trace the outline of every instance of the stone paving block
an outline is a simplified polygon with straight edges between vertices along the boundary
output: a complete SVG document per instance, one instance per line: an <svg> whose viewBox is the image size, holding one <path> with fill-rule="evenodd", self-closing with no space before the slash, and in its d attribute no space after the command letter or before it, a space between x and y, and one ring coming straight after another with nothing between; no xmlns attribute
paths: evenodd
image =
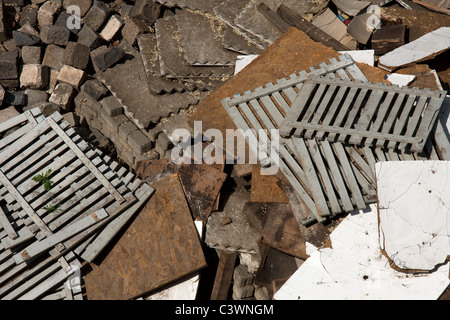
<svg viewBox="0 0 450 320"><path fill-rule="evenodd" d="M5 80L7 80L18 79L19 75L18 70L18 50L13 50L15 51L11 51L1 54L0 55L0 79Z"/></svg>
<svg viewBox="0 0 450 320"><path fill-rule="evenodd" d="M75 88L79 88L82 84L85 78L85 71L66 65L64 65L61 69L59 74L58 77L58 81L67 83L74 87Z"/></svg>
<svg viewBox="0 0 450 320"><path fill-rule="evenodd" d="M109 68L113 66L122 59L126 55L123 49L119 47L113 47L107 48L106 46L102 46L92 51L90 55L94 66L97 72L102 72Z"/></svg>
<svg viewBox="0 0 450 320"><path fill-rule="evenodd" d="M22 60L24 64L41 64L42 62L42 56L43 50L41 46L23 46L22 49Z"/></svg>
<svg viewBox="0 0 450 320"><path fill-rule="evenodd" d="M66 46L69 41L70 36L70 32L66 27L57 25L46 25L41 27L41 34L40 32L41 39L44 43L49 44L53 44L62 46Z"/></svg>
<svg viewBox="0 0 450 320"><path fill-rule="evenodd" d="M0 123L2 123L19 115L20 114L16 109L14 106L10 106L10 107L3 109L0 110Z"/></svg>
<svg viewBox="0 0 450 320"><path fill-rule="evenodd" d="M85 25L92 29L94 31L99 31L100 29L104 24L112 11L109 8L103 1L99 1L95 0L92 6L89 10L84 17L83 21Z"/></svg>
<svg viewBox="0 0 450 320"><path fill-rule="evenodd" d="M14 30L12 33L14 41L17 47L30 46L32 46L40 43L41 41L40 37L30 33L24 32L18 30Z"/></svg>
<svg viewBox="0 0 450 320"><path fill-rule="evenodd" d="M79 28L73 27L71 18L72 16L65 10L61 12L60 12L54 24L57 25L62 26L68 29L71 33L76 34L78 34L80 30ZM80 27L82 22L82 21L76 21L80 23Z"/></svg>
<svg viewBox="0 0 450 320"><path fill-rule="evenodd" d="M111 41L116 35L122 27L123 23L118 15L113 15L108 21L100 33L100 35L103 39L107 41Z"/></svg>
<svg viewBox="0 0 450 320"><path fill-rule="evenodd" d="M131 121L127 121L119 126L118 135L126 142L129 135L133 133L138 130L139 130L137 126Z"/></svg>
<svg viewBox="0 0 450 320"><path fill-rule="evenodd" d="M64 65L62 62L64 55L64 48L60 47L56 45L48 45L46 49L45 50L44 58L42 64L51 68L55 70L61 70L62 66Z"/></svg>
<svg viewBox="0 0 450 320"><path fill-rule="evenodd" d="M118 133L120 125L130 120L124 115L119 115L114 117L108 116L104 110L103 108L100 114L101 116L104 121L104 124L108 126L112 132L114 132Z"/></svg>
<svg viewBox="0 0 450 320"><path fill-rule="evenodd" d="M124 25L124 26L121 32L123 39L129 43L131 45L135 44L137 37L149 29L144 22L134 19L129 19Z"/></svg>
<svg viewBox="0 0 450 320"><path fill-rule="evenodd" d="M122 106L117 99L113 96L109 96L109 97L104 98L101 102L104 111L105 111L108 116L113 117L123 114L123 110L124 111Z"/></svg>
<svg viewBox="0 0 450 320"><path fill-rule="evenodd" d="M250 286L241 287L237 286L233 286L233 293L237 299L243 299L248 298L253 296L254 292L254 286L252 285L248 285Z"/></svg>
<svg viewBox="0 0 450 320"><path fill-rule="evenodd" d="M6 92L2 85L0 85L0 106L2 105L5 97Z"/></svg>
<svg viewBox="0 0 450 320"><path fill-rule="evenodd" d="M51 95L49 101L54 103L58 105L63 109L67 111L68 109L69 111L72 103L72 99L75 92L75 90L71 85L64 83L59 83Z"/></svg>
<svg viewBox="0 0 450 320"><path fill-rule="evenodd" d="M150 0L136 0L135 4L132 10L131 11L131 16L135 18L141 19L146 21L147 23L152 24L159 18L162 8L162 6L154 1Z"/></svg>
<svg viewBox="0 0 450 320"><path fill-rule="evenodd" d="M99 35L99 34L86 25L84 25L78 34L78 40L77 42L86 46L91 50L93 50L100 46L103 40Z"/></svg>
<svg viewBox="0 0 450 320"><path fill-rule="evenodd" d="M8 38L7 37L6 27L5 20L4 4L1 0L0 2L0 42L4 41Z"/></svg>
<svg viewBox="0 0 450 320"><path fill-rule="evenodd" d="M249 272L247 266L240 264L234 270L233 277L235 286L243 287L252 285L254 277L252 273Z"/></svg>
<svg viewBox="0 0 450 320"><path fill-rule="evenodd" d="M130 146L134 148L138 153L142 154L148 152L152 149L152 141L144 134L140 131L135 131L127 137L127 140Z"/></svg>
<svg viewBox="0 0 450 320"><path fill-rule="evenodd" d="M82 44L75 42L69 42L66 47L64 51L63 62L64 64L72 66L79 69L85 69L89 62L90 55L90 51L88 47Z"/></svg>
<svg viewBox="0 0 450 320"><path fill-rule="evenodd" d="M95 79L91 79L87 81L81 86L81 90L85 92L97 101L103 98L107 95L109 91L108 90L102 83Z"/></svg>
<svg viewBox="0 0 450 320"><path fill-rule="evenodd" d="M23 88L42 89L48 85L49 81L49 72L48 67L37 64L27 64L23 66L20 78L20 86Z"/></svg>

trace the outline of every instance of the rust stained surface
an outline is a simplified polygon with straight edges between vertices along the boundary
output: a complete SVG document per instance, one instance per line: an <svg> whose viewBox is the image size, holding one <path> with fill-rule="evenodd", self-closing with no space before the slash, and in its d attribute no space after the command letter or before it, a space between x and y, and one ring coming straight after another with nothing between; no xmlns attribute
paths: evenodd
<svg viewBox="0 0 450 320"><path fill-rule="evenodd" d="M142 295L201 269L207 265L202 249L178 176L175 174L154 183L155 193L144 208L98 267L85 276L87 299L94 300L128 300Z"/></svg>
<svg viewBox="0 0 450 320"><path fill-rule="evenodd" d="M284 190L280 187L281 181L277 176L267 175L262 175L259 167L254 165L252 169L251 192L251 202L265 202L284 203L288 203L289 200Z"/></svg>
<svg viewBox="0 0 450 320"><path fill-rule="evenodd" d="M295 72L299 72L303 70L308 70L310 67L326 61L331 58L340 56L340 53L320 43L313 41L303 32L295 28L290 28L275 42L248 66L235 76L230 79L195 107L195 112L188 117L188 122L192 127L194 121L203 121L203 129L206 130L211 128L220 129L223 133L227 129L235 129L234 124L221 103L223 99L248 90L252 90L269 82L273 82L279 79L284 78ZM361 70L371 82L381 82L390 83L384 80L385 71L365 64L358 64Z"/></svg>
<svg viewBox="0 0 450 320"><path fill-rule="evenodd" d="M206 221L213 209L217 198L224 182L227 176L223 171L218 169L221 167L217 165L197 164L174 165L170 159L163 159L161 160L155 160L143 161L139 163L136 170L139 177L145 181L151 183L168 175L178 173L180 180L192 214L196 218Z"/></svg>
<svg viewBox="0 0 450 320"><path fill-rule="evenodd" d="M295 217L289 204L277 203L269 203L266 208L266 221L262 230L263 243L269 246L296 257L307 260L307 258L305 241L299 227L299 225Z"/></svg>

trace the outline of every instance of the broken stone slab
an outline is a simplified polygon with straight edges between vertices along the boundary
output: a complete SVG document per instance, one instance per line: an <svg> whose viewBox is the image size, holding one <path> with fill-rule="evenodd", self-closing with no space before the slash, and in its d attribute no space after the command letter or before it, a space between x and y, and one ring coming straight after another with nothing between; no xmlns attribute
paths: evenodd
<svg viewBox="0 0 450 320"><path fill-rule="evenodd" d="M327 1L309 2L299 2L295 0L270 0L268 1L252 0L248 6L240 13L236 20L236 25L240 27L248 32L253 34L261 39L266 41L271 44L279 38L282 34L279 29L264 16L258 9L258 5L263 2L273 11L277 11L281 4L291 8L295 8L295 10L298 14L303 15L310 13L318 13L324 6Z"/></svg>
<svg viewBox="0 0 450 320"><path fill-rule="evenodd" d="M244 33L240 31L236 28L233 28L227 25L224 31L222 42L223 46L227 49L238 53L247 55L254 54L259 54L264 50L259 46L257 45L248 38Z"/></svg>
<svg viewBox="0 0 450 320"><path fill-rule="evenodd" d="M449 264L442 265L433 273L416 275L399 272L390 267L388 259L383 255L379 245L378 232L377 205L372 203L369 210L354 212L346 217L334 230L330 236L331 246L312 251L310 256L273 296L275 300L371 300L394 300L400 297L405 300L434 300L438 298L450 283L449 276Z"/></svg>
<svg viewBox="0 0 450 320"><path fill-rule="evenodd" d="M223 0L211 0L207 1L199 0L158 0L156 1L168 7L173 7L188 8L194 10L198 10L207 13L214 13L213 9L217 6L220 5Z"/></svg>
<svg viewBox="0 0 450 320"><path fill-rule="evenodd" d="M142 79L146 79L146 73L142 61L139 57L124 62L97 74L97 78L111 91L124 108L125 114L137 124L139 128L143 129L148 128L152 124L158 123L161 118L168 117L171 113L176 113L181 109L187 108L191 105L197 104L201 97L196 93L187 92L164 95L158 95L152 94L146 82L142 82Z"/></svg>
<svg viewBox="0 0 450 320"><path fill-rule="evenodd" d="M450 197L450 161L415 161L413 162L383 162L375 164L377 183L377 189L380 235L380 246L386 257L391 263L393 268L406 272L411 271L417 271L430 272L447 262L450 255Z"/></svg>
<svg viewBox="0 0 450 320"><path fill-rule="evenodd" d="M53 24L54 22L56 13L61 9L62 5L62 1L45 1L39 9L37 16L38 23L41 29L44 26L49 26Z"/></svg>
<svg viewBox="0 0 450 320"><path fill-rule="evenodd" d="M32 46L40 43L41 41L39 34L34 34L22 31L20 29L18 30L14 30L12 33L14 41L17 47L30 46Z"/></svg>
<svg viewBox="0 0 450 320"><path fill-rule="evenodd" d="M230 66L234 65L237 54L224 48L222 44L221 37L223 37L223 30L227 24L217 18L212 17L203 13L186 10L176 14L176 18L179 32L181 36L181 42L185 58L189 65L194 65L205 66L209 65L218 66Z"/></svg>
<svg viewBox="0 0 450 320"><path fill-rule="evenodd" d="M0 123L6 122L6 121L15 117L19 115L20 113L18 112L14 106L11 106L0 110Z"/></svg>
<svg viewBox="0 0 450 320"><path fill-rule="evenodd" d="M384 55L379 58L379 67L391 71L417 63L431 59L450 48L450 27L442 27L400 47Z"/></svg>
<svg viewBox="0 0 450 320"><path fill-rule="evenodd" d="M157 40L159 59L161 71L161 75L170 78L197 77L201 76L205 77L216 76L232 76L234 67L208 67L192 66L188 64L184 57L181 45L181 39L176 22L176 16L170 16L158 20L155 25L155 31Z"/></svg>
<svg viewBox="0 0 450 320"><path fill-rule="evenodd" d="M156 38L155 34L147 33L138 36L137 40L144 66L146 71L148 84L151 91L156 94L179 92L185 91L185 85L180 81L168 79L161 76L161 72Z"/></svg>
<svg viewBox="0 0 450 320"><path fill-rule="evenodd" d="M244 209L244 204L250 200L250 193L244 190L239 190L231 194L224 206L223 210L215 212L208 218L206 230L205 243L212 248L239 252L256 254L260 252L257 243L260 237L259 230L249 223L243 211ZM222 219L226 216L230 217L232 221L230 224L222 225Z"/></svg>

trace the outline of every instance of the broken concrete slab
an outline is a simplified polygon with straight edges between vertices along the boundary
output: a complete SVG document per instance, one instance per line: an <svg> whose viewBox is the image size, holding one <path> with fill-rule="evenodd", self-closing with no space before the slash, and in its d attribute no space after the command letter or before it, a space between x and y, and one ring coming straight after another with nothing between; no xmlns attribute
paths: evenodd
<svg viewBox="0 0 450 320"><path fill-rule="evenodd" d="M213 13L213 9L223 1L221 0L211 0L207 1L199 0L157 0L157 2L168 7L173 7L188 8L194 10L198 10L207 13Z"/></svg>
<svg viewBox="0 0 450 320"><path fill-rule="evenodd" d="M137 38L138 45L140 50L140 54L142 58L147 75L147 80L151 91L156 94L179 92L185 91L185 87L183 83L179 81L175 80L168 79L161 76L161 71L160 67L158 50L156 36L155 34L147 33L139 36Z"/></svg>
<svg viewBox="0 0 450 320"><path fill-rule="evenodd" d="M222 44L223 31L227 25L223 21L210 15L205 14L188 10L184 10L176 14L176 19L181 39L182 47L186 61L191 65L206 66L230 66L234 65L237 54L224 48Z"/></svg>
<svg viewBox="0 0 450 320"><path fill-rule="evenodd" d="M412 275L396 271L389 266L389 261L382 253L379 245L378 230L377 205L370 205L370 210L362 211L357 211L347 216L335 229L330 235L331 247L320 248L312 253L303 264L274 295L274 300L312 300L316 299L327 300L342 300L346 299L355 300L395 299L414 300L437 299L450 283L449 276L449 264L442 265L434 272L428 274Z"/></svg>
<svg viewBox="0 0 450 320"><path fill-rule="evenodd" d="M375 165L377 181L377 189L380 236L380 246L387 259L392 263L392 267L398 270L406 272L431 272L448 261L450 254L450 226L449 217L450 199L446 195L450 194L450 161L415 161L413 162L382 162Z"/></svg>
<svg viewBox="0 0 450 320"><path fill-rule="evenodd" d="M257 45L253 42L238 29L227 26L224 31L223 36L222 43L224 47L229 50L243 54L259 54L264 50Z"/></svg>
<svg viewBox="0 0 450 320"><path fill-rule="evenodd" d="M209 247L224 250L255 254L259 253L257 241L260 239L259 230L249 223L244 213L244 204L250 200L250 193L243 189L239 189L230 195L223 209L212 214L208 219L206 229L205 242ZM222 224L223 217L230 217L232 222L225 225Z"/></svg>
<svg viewBox="0 0 450 320"><path fill-rule="evenodd" d="M373 22L373 17L371 13L364 13L360 14L353 18L347 28L347 32L355 39L362 44L367 44L374 31L377 27Z"/></svg>
<svg viewBox="0 0 450 320"><path fill-rule="evenodd" d="M380 57L378 66L389 71L393 71L399 68L408 66L420 62L425 61L432 58L449 49L450 47L450 27L442 27L400 47Z"/></svg>
<svg viewBox="0 0 450 320"><path fill-rule="evenodd" d="M123 106L125 110L125 114L137 124L142 129L149 128L151 124L158 123L161 118L168 117L171 113L175 113L184 108L197 104L200 99L195 93L188 92L165 95L156 95L151 92L146 82L141 81L147 77L142 59L138 57L115 66L97 74L98 79L110 90Z"/></svg>
<svg viewBox="0 0 450 320"><path fill-rule="evenodd" d="M157 189L155 193L114 246L97 267L85 277L87 298L93 300L125 300L139 297L162 286L199 270L206 266L204 254L180 183L177 175L173 175L152 184Z"/></svg>
<svg viewBox="0 0 450 320"><path fill-rule="evenodd" d="M234 67L202 67L190 66L185 59L181 43L181 36L179 33L175 16L158 19L155 25L155 31L157 39L159 59L161 71L161 75L170 78L183 78L203 76L207 77L212 76L232 76Z"/></svg>

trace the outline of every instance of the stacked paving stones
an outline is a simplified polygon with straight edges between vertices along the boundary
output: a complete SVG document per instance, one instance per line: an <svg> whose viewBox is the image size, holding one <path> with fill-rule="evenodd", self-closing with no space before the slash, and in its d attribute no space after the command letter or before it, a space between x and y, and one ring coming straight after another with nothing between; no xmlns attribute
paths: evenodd
<svg viewBox="0 0 450 320"><path fill-rule="evenodd" d="M175 10L152 0L116 1L81 0L0 0L0 108L14 107L19 113L39 106L45 116L58 111L81 132L97 140L97 145L110 145L103 142L108 138L115 148L103 151L117 152L118 157L132 168L141 160L168 157L173 146L166 132L158 126L158 121L177 111L173 106L170 112L161 112L162 117L146 126L140 124L139 115L127 113L127 106L108 89L108 83L102 83L97 75L125 62L133 58L141 58L138 37L147 34L154 35L157 20L174 14ZM190 93L195 89L186 82L179 81L177 94ZM150 88L154 94L163 97L175 93L171 87L164 90ZM78 7L80 16L73 15L76 11L68 11L74 6ZM188 108L190 104L180 108ZM144 78L142 85L146 85ZM178 97L178 101L184 101Z"/></svg>

